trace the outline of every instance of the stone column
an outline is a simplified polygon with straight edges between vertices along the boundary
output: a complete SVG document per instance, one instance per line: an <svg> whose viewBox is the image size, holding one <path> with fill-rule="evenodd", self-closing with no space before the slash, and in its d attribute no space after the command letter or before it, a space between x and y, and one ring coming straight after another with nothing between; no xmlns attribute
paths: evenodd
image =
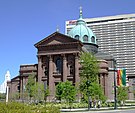
<svg viewBox="0 0 135 113"><path fill-rule="evenodd" d="M22 100L23 88L23 80L21 75L20 77L20 97Z"/></svg>
<svg viewBox="0 0 135 113"><path fill-rule="evenodd" d="M50 99L51 101L54 95L54 84L53 71L53 65L52 56L50 54L49 59L49 77L48 75L49 83L49 87L50 95Z"/></svg>
<svg viewBox="0 0 135 113"><path fill-rule="evenodd" d="M108 98L108 78L107 74L104 74L104 77L105 81L104 79L105 83L105 88L104 91L105 89L105 94Z"/></svg>
<svg viewBox="0 0 135 113"><path fill-rule="evenodd" d="M75 82L76 86L80 81L79 72L79 61L78 54L75 54Z"/></svg>
<svg viewBox="0 0 135 113"><path fill-rule="evenodd" d="M41 83L42 79L42 63L41 56L38 56L38 82Z"/></svg>
<svg viewBox="0 0 135 113"><path fill-rule="evenodd" d="M100 76L100 83L103 88L103 75L102 74L98 75Z"/></svg>
<svg viewBox="0 0 135 113"><path fill-rule="evenodd" d="M24 101L24 83L25 85L24 78L26 77L22 76L22 98Z"/></svg>
<svg viewBox="0 0 135 113"><path fill-rule="evenodd" d="M63 55L63 81L64 83L67 79L67 60L65 55Z"/></svg>

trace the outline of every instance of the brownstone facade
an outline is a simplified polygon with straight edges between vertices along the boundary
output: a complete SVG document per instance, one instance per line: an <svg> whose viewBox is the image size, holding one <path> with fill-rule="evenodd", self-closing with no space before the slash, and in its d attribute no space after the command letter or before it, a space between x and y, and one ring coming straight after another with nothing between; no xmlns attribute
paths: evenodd
<svg viewBox="0 0 135 113"><path fill-rule="evenodd" d="M80 84L79 83L80 79L79 74L79 70L81 66L79 62L79 55L82 50L83 52L82 46L83 48L83 44L78 40L72 38L66 35L62 34L58 32L56 32L54 33L35 44L35 46L37 49L37 54L38 64L32 65L21 65L20 68L20 75L14 78L9 82L8 83L9 88L10 88L9 92L10 97L13 93L18 92L23 93L23 92L25 89L26 83L27 85L28 76L33 73L36 75L36 81L37 81L46 85L48 85L50 92L49 100L53 99L55 96L55 87L58 83L62 81L64 82L67 80L71 81L74 85ZM109 97L108 76L109 72L108 71L108 62L105 60L99 60L100 71L99 72L100 83L104 89L104 91L105 95Z"/></svg>

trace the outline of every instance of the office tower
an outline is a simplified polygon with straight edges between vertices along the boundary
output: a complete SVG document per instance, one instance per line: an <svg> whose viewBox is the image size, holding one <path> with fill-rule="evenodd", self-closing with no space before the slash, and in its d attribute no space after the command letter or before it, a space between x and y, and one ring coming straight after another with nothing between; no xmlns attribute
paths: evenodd
<svg viewBox="0 0 135 113"><path fill-rule="evenodd" d="M105 17L86 19L84 19L87 24L87 26L91 28L92 30L96 35L98 42L99 50L109 53L113 55L117 62L117 68L126 68L126 72L128 76L135 76L135 14L130 14L126 15L122 15ZM66 21L66 35L70 29L75 26L76 20L72 20L70 21Z"/></svg>
<svg viewBox="0 0 135 113"><path fill-rule="evenodd" d="M104 51L102 52L110 53L115 58L117 65L116 63L116 68L125 68L126 70L126 74L128 78L129 82L130 87L131 86L135 84L135 14L128 14L124 15L120 15L104 17L92 18L87 18L83 20L87 23L88 28L89 26L95 34L97 38L97 42L99 47L99 51ZM74 27L76 23L76 20L68 20L70 21L66 21L66 28L65 33L68 34L69 30Z"/></svg>

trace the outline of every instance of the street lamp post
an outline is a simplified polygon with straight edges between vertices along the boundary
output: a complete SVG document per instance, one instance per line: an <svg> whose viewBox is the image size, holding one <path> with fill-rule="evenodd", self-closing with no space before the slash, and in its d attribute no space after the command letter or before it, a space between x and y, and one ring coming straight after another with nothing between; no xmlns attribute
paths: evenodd
<svg viewBox="0 0 135 113"><path fill-rule="evenodd" d="M117 89L116 82L116 73L115 75L116 67L116 60L114 58L114 109L117 109L117 96L116 87Z"/></svg>

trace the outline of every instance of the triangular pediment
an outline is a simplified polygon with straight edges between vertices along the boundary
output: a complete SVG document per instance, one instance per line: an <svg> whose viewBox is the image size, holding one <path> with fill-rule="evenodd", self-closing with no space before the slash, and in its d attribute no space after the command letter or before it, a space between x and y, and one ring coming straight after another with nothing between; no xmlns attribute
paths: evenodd
<svg viewBox="0 0 135 113"><path fill-rule="evenodd" d="M42 40L35 44L35 47L43 46L52 45L60 44L69 43L75 42L79 42L81 41L72 38L66 35L62 34L58 32L54 32L54 33L50 35Z"/></svg>

